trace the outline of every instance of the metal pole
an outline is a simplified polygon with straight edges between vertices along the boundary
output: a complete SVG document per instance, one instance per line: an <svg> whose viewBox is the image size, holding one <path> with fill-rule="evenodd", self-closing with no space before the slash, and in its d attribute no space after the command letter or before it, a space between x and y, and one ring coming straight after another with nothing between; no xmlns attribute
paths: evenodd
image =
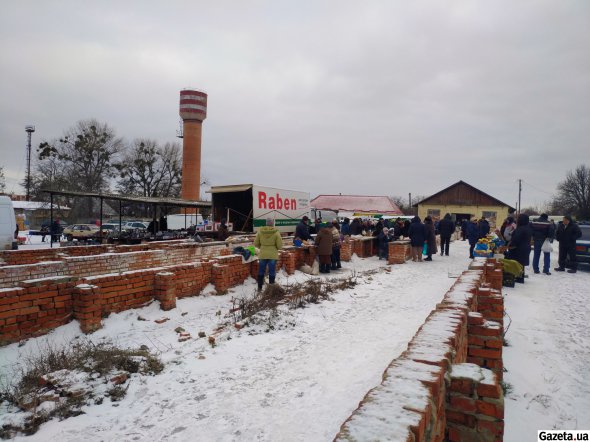
<svg viewBox="0 0 590 442"><path fill-rule="evenodd" d="M100 201L100 222L99 231L100 243L102 244L103 237L102 235L103 231L102 227L103 221L103 199L101 196Z"/></svg>
<svg viewBox="0 0 590 442"><path fill-rule="evenodd" d="M30 194L31 176L30 178L31 172L31 144L32 134L35 130L35 127L31 125L26 125L25 129L27 133L27 167L26 190L26 201L30 201Z"/></svg>
<svg viewBox="0 0 590 442"><path fill-rule="evenodd" d="M518 203L518 214L520 214L521 210L521 197L522 185L522 181L523 180L519 179L519 186Z"/></svg>
<svg viewBox="0 0 590 442"><path fill-rule="evenodd" d="M52 248L53 242L53 234L52 230L53 226L53 193L50 193L50 228L49 226L50 234L50 248Z"/></svg>

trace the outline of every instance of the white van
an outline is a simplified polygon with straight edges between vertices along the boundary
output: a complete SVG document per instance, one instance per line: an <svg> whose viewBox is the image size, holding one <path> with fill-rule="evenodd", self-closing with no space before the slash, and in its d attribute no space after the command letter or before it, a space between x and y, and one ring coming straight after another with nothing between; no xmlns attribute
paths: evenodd
<svg viewBox="0 0 590 442"><path fill-rule="evenodd" d="M0 250L17 250L17 240L15 239L16 223L16 218L12 202L10 198L6 196L0 196Z"/></svg>

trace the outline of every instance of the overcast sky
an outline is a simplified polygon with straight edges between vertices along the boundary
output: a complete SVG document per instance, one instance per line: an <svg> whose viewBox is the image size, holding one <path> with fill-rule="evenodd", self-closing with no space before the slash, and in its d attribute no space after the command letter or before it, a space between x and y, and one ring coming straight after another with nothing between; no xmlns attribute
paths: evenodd
<svg viewBox="0 0 590 442"><path fill-rule="evenodd" d="M312 192L385 195L432 194L461 179L512 205L517 201L518 177L523 179L523 207L547 200L567 171L583 163L590 165L590 1L385 1L381 2L261 1L104 1L96 2L64 1L31 1L3 2L0 18L0 164L5 170L8 191L23 192L18 184L25 173L26 124L36 125L32 145L58 137L80 119L95 118L108 124L127 140L145 136L162 142L177 141L179 89L195 87L208 92L208 116L203 125L202 174L214 185L252 183Z"/></svg>

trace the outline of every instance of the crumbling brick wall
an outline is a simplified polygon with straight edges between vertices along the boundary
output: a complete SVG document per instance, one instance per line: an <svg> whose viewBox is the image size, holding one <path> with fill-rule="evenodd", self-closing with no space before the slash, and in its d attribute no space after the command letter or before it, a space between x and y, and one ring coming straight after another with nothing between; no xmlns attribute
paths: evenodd
<svg viewBox="0 0 590 442"><path fill-rule="evenodd" d="M440 441L501 441L503 434L503 395L500 387L502 347L497 348L502 338L501 324L485 319L478 309L488 310L486 299L480 304L479 294L481 288L499 291L501 287L501 278L498 284L497 265L491 260L487 263L476 260L469 270L463 273L429 316L408 345L407 350L387 367L383 375L383 382L368 392L352 415L344 422L335 438L336 441L373 440ZM489 290L482 290L482 298L489 296Z"/></svg>

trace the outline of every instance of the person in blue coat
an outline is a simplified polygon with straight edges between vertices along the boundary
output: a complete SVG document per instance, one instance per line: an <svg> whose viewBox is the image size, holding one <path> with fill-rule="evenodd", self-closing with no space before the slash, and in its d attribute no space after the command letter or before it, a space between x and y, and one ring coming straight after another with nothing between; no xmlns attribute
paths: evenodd
<svg viewBox="0 0 590 442"><path fill-rule="evenodd" d="M424 243L426 239L426 230L424 225L419 217L415 216L412 220L408 229L408 236L410 237L412 253L412 261L416 262L417 261L422 262L422 250Z"/></svg>
<svg viewBox="0 0 590 442"><path fill-rule="evenodd" d="M344 236L349 236L351 235L350 228L350 222L349 218L344 218L344 220L341 227L341 234Z"/></svg>
<svg viewBox="0 0 590 442"><path fill-rule="evenodd" d="M466 226L466 237L470 244L469 255L470 258L474 258L474 253L473 255L474 248L480 238L479 233L480 235L479 227L475 217L472 217Z"/></svg>

